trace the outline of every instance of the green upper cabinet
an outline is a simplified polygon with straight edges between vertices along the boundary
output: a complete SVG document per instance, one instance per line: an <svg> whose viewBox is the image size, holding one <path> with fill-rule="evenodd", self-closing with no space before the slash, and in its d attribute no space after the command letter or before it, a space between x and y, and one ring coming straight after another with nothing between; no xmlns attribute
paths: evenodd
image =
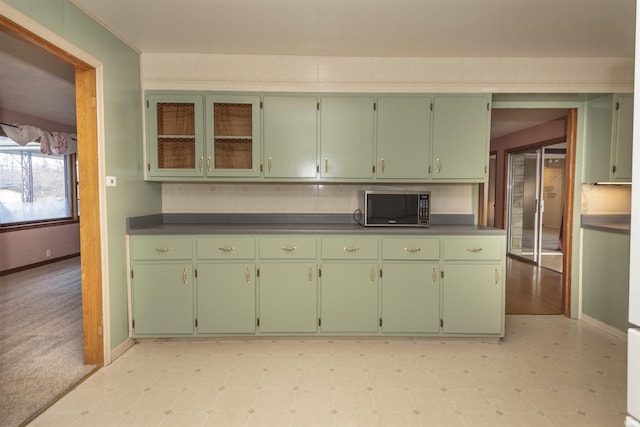
<svg viewBox="0 0 640 427"><path fill-rule="evenodd" d="M320 177L328 179L371 179L373 175L374 119L374 98L369 96L325 96L320 99Z"/></svg>
<svg viewBox="0 0 640 427"><path fill-rule="evenodd" d="M427 97L386 96L378 98L377 105L376 179L423 180L429 178L430 158L430 145L431 99Z"/></svg>
<svg viewBox="0 0 640 427"><path fill-rule="evenodd" d="M456 182L484 182L487 178L489 151L490 105L490 97L487 93L476 95L440 95L434 97L432 151L432 179Z"/></svg>
<svg viewBox="0 0 640 427"><path fill-rule="evenodd" d="M148 158L147 169L149 178L164 177L204 177L203 161L204 155L203 97L198 95L183 94L149 93L147 97L147 108Z"/></svg>
<svg viewBox="0 0 640 427"><path fill-rule="evenodd" d="M264 145L263 172L265 178L315 178L317 174L317 122L318 116L317 97L313 96L265 96L263 100L263 127Z"/></svg>
<svg viewBox="0 0 640 427"><path fill-rule="evenodd" d="M632 139L633 119L633 95L613 95L609 94L592 99L587 102L586 115L586 131L584 155L583 182L631 182Z"/></svg>
<svg viewBox="0 0 640 427"><path fill-rule="evenodd" d="M205 133L206 137L206 175L213 177L260 177L261 122L260 124L260 96L210 95L206 97Z"/></svg>

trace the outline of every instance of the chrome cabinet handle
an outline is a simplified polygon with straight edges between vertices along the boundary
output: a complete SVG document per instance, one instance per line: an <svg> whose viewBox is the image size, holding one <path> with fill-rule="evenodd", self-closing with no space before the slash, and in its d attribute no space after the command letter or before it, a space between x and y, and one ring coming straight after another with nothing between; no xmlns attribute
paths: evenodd
<svg viewBox="0 0 640 427"><path fill-rule="evenodd" d="M328 173L329 164L328 162L328 158L325 158L325 173Z"/></svg>
<svg viewBox="0 0 640 427"><path fill-rule="evenodd" d="M281 247L282 250L287 252L291 252L296 250L298 248L295 246L285 246Z"/></svg>
<svg viewBox="0 0 640 427"><path fill-rule="evenodd" d="M199 160L199 170L202 171L203 169L203 157L201 156Z"/></svg>
<svg viewBox="0 0 640 427"><path fill-rule="evenodd" d="M441 162L439 158L436 160L437 170L438 175L441 171Z"/></svg>
<svg viewBox="0 0 640 427"><path fill-rule="evenodd" d="M436 281L437 276L436 273L436 267L432 267L432 283L435 283Z"/></svg>
<svg viewBox="0 0 640 427"><path fill-rule="evenodd" d="M381 160L381 170L383 174L385 171L385 161L383 157Z"/></svg>
<svg viewBox="0 0 640 427"><path fill-rule="evenodd" d="M187 271L185 267L183 270L183 272L182 276L183 282L186 286L188 284L187 279Z"/></svg>
<svg viewBox="0 0 640 427"><path fill-rule="evenodd" d="M219 250L225 252L230 252L236 249L235 247L219 247Z"/></svg>
<svg viewBox="0 0 640 427"><path fill-rule="evenodd" d="M207 171L211 172L211 160L212 160L211 156L208 156L207 161Z"/></svg>
<svg viewBox="0 0 640 427"><path fill-rule="evenodd" d="M251 277L251 273L250 272L249 267L246 268L245 279L247 284L250 284Z"/></svg>
<svg viewBox="0 0 640 427"><path fill-rule="evenodd" d="M267 166L268 172L271 172L272 164L272 159L270 156L268 159Z"/></svg>
<svg viewBox="0 0 640 427"><path fill-rule="evenodd" d="M421 248L417 247L419 248L404 248L404 250L410 253L415 253L421 251Z"/></svg>
<svg viewBox="0 0 640 427"><path fill-rule="evenodd" d="M466 250L469 252L474 253L478 253L482 251L482 248L467 248Z"/></svg>
<svg viewBox="0 0 640 427"><path fill-rule="evenodd" d="M343 247L344 251L351 252L355 252L359 250L361 248L357 247Z"/></svg>
<svg viewBox="0 0 640 427"><path fill-rule="evenodd" d="M497 267L495 270L495 283L493 284L497 285L499 281L499 275Z"/></svg>
<svg viewBox="0 0 640 427"><path fill-rule="evenodd" d="M370 270L370 281L373 285L375 279L375 275L374 268L373 265Z"/></svg>
<svg viewBox="0 0 640 427"><path fill-rule="evenodd" d="M165 253L171 250L171 248L165 247L156 247L155 250L156 252L161 253Z"/></svg>

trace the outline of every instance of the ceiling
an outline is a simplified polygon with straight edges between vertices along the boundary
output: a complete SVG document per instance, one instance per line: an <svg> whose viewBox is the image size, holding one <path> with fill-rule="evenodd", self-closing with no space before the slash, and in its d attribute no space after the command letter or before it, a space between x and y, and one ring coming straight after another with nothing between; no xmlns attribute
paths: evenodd
<svg viewBox="0 0 640 427"><path fill-rule="evenodd" d="M140 53L191 53L329 56L417 57L634 57L635 0L180 0L70 0ZM74 72L72 68L36 48L0 32L0 61L3 65L0 83L0 107L69 125L75 125ZM494 137L556 118L559 111L521 110L502 114L495 111L492 126Z"/></svg>

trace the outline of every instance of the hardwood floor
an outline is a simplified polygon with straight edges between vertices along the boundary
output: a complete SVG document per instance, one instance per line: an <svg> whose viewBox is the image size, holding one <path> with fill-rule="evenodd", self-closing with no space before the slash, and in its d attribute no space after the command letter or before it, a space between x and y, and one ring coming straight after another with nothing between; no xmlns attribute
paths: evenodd
<svg viewBox="0 0 640 427"><path fill-rule="evenodd" d="M536 266L509 256L507 262L506 285L506 314L562 314L562 274L546 268Z"/></svg>

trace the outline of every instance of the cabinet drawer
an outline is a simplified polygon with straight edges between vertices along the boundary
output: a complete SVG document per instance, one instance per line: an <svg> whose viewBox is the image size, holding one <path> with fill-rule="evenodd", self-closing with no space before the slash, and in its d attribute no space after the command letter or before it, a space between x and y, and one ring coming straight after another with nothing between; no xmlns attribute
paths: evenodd
<svg viewBox="0 0 640 427"><path fill-rule="evenodd" d="M251 237L217 237L197 238L197 259L250 259L255 258L255 238Z"/></svg>
<svg viewBox="0 0 640 427"><path fill-rule="evenodd" d="M322 259L378 259L378 238L349 237L342 238L322 238Z"/></svg>
<svg viewBox="0 0 640 427"><path fill-rule="evenodd" d="M463 237L459 238L453 237L444 238L444 260L500 260L503 255L502 243L502 238L472 237Z"/></svg>
<svg viewBox="0 0 640 427"><path fill-rule="evenodd" d="M132 237L132 256L133 260L192 260L192 238L170 237L160 236L162 237Z"/></svg>
<svg viewBox="0 0 640 427"><path fill-rule="evenodd" d="M299 236L294 235L283 237L263 237L259 239L260 257L266 259L309 259L316 258L317 253L316 248L316 238L307 236Z"/></svg>
<svg viewBox="0 0 640 427"><path fill-rule="evenodd" d="M382 238L382 258L390 260L438 260L440 257L440 240L436 238Z"/></svg>

